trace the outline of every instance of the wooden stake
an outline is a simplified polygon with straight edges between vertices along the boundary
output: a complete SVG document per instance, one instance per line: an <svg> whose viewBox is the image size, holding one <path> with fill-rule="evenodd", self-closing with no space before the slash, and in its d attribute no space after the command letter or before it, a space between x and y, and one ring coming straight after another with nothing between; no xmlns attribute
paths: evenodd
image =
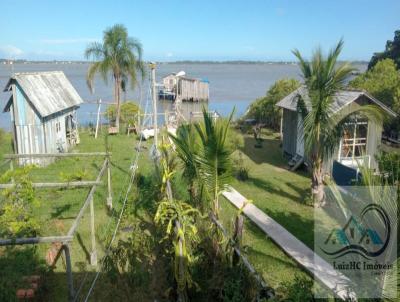
<svg viewBox="0 0 400 302"><path fill-rule="evenodd" d="M10 159L10 170L13 171L14 171L13 159ZM14 177L11 178L11 183L14 184L15 180L14 182Z"/></svg>
<svg viewBox="0 0 400 302"><path fill-rule="evenodd" d="M70 252L68 244L64 244L63 247L65 258L66 264L66 268L68 287L68 300L73 302L75 293L74 292L73 278L72 271L71 259Z"/></svg>
<svg viewBox="0 0 400 302"><path fill-rule="evenodd" d="M107 176L108 192L107 203L107 207L110 209L112 209L113 205L112 196L111 179L111 172L110 161L108 157L107 164Z"/></svg>
<svg viewBox="0 0 400 302"><path fill-rule="evenodd" d="M236 248L240 250L241 249L242 239L243 230L244 220L242 215L237 215L235 219L234 228L233 240ZM233 265L237 265L240 261L240 258L238 254L237 254L234 249L232 259Z"/></svg>
<svg viewBox="0 0 400 302"><path fill-rule="evenodd" d="M91 265L96 266L97 266L97 253L96 248L95 229L95 223L94 212L93 195L90 201L90 221L91 237L92 251L91 249L90 259Z"/></svg>

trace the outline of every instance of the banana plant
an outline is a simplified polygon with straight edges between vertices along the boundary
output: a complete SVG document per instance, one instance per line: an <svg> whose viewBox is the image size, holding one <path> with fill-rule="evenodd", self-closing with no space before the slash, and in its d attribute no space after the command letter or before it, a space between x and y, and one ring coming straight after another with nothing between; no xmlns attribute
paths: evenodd
<svg viewBox="0 0 400 302"><path fill-rule="evenodd" d="M201 216L200 212L187 203L173 198L172 193L171 178L175 172L171 168L171 160L169 153L170 145L164 144L160 147L161 155L160 164L162 176L162 185L161 189L163 194L163 198L159 203L154 219L155 223L163 227L165 234L163 240L167 240L172 242L174 258L174 278L177 284L178 302L184 302L188 301L187 289L197 284L191 279L190 266L194 260L192 253L192 246L199 241L198 231L196 225L196 219Z"/></svg>

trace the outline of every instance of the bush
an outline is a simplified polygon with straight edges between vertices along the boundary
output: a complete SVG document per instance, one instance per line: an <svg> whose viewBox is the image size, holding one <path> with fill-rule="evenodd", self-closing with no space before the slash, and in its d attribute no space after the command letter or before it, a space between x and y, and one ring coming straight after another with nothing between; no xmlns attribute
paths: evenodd
<svg viewBox="0 0 400 302"><path fill-rule="evenodd" d="M137 115L139 111L139 108L137 104L131 101L128 101L121 104L121 112L120 121L121 123L132 124L130 125L136 124L137 119ZM106 112L106 116L109 120L111 123L115 123L116 119L116 106L117 105L113 104L109 106L108 105Z"/></svg>
<svg viewBox="0 0 400 302"><path fill-rule="evenodd" d="M358 76L349 83L349 86L353 88L365 90L377 99L392 109L398 114L400 113L400 72L396 68L394 61L390 59L384 59L386 60L379 61L373 68ZM390 135L391 130L400 131L400 118L398 117L389 123L385 123L385 132Z"/></svg>
<svg viewBox="0 0 400 302"><path fill-rule="evenodd" d="M41 274L45 272L45 264L43 260L39 260L37 250L37 246L9 246L11 247L0 248L0 268L1 266L0 275L0 301L17 301L16 296L16 290L19 288L29 288L25 281L23 279L24 276L28 276L34 274Z"/></svg>
<svg viewBox="0 0 400 302"><path fill-rule="evenodd" d="M400 154L395 152L382 152L376 157L378 162L379 167L379 171L384 175L387 180L389 184L395 184L400 178Z"/></svg>
<svg viewBox="0 0 400 302"><path fill-rule="evenodd" d="M300 275L295 275L294 282L287 282L283 283L283 290L286 296L286 298L282 301L298 302L311 301L309 302L315 301L314 296L312 290L313 284L313 280L309 278L298 276Z"/></svg>
<svg viewBox="0 0 400 302"><path fill-rule="evenodd" d="M34 188L33 188L29 173L33 166L27 166L13 171L9 170L0 178L0 182L7 183L13 180L15 184L10 188L3 190L0 196L0 237L4 238L11 237L36 236L38 232L40 225L33 215L33 207L39 206L39 202L36 198Z"/></svg>
<svg viewBox="0 0 400 302"><path fill-rule="evenodd" d="M276 105L276 103L299 87L300 87L300 83L295 79L281 79L274 83L268 91L264 97L257 99L251 104L249 109L244 118L252 118L256 119L260 123L264 123L268 127L274 130L279 130L280 127L281 111Z"/></svg>

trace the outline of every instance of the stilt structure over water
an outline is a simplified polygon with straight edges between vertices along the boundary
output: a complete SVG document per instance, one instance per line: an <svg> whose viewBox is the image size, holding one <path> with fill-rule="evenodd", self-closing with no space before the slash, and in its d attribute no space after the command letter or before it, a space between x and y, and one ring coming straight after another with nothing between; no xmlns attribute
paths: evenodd
<svg viewBox="0 0 400 302"><path fill-rule="evenodd" d="M163 82L160 90L159 91L159 95L160 99L168 99L176 101L176 100L194 102L205 101L209 101L209 81L205 79L198 79L186 77L186 73L183 71L178 72L170 74L163 78Z"/></svg>

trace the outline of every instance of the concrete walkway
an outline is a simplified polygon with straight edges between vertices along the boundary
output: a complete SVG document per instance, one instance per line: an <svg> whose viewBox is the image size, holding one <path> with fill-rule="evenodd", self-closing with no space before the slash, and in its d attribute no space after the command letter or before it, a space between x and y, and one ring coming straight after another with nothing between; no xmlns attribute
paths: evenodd
<svg viewBox="0 0 400 302"><path fill-rule="evenodd" d="M243 213L259 227L270 238L279 246L291 257L328 288L332 290L336 296L344 300L349 299L356 300L356 296L354 292L349 289L350 280L341 273L335 270L332 265L319 256L274 220L254 205L248 203L244 208ZM236 208L241 208L247 199L234 189L232 188L228 191L223 192L223 196L227 198Z"/></svg>

